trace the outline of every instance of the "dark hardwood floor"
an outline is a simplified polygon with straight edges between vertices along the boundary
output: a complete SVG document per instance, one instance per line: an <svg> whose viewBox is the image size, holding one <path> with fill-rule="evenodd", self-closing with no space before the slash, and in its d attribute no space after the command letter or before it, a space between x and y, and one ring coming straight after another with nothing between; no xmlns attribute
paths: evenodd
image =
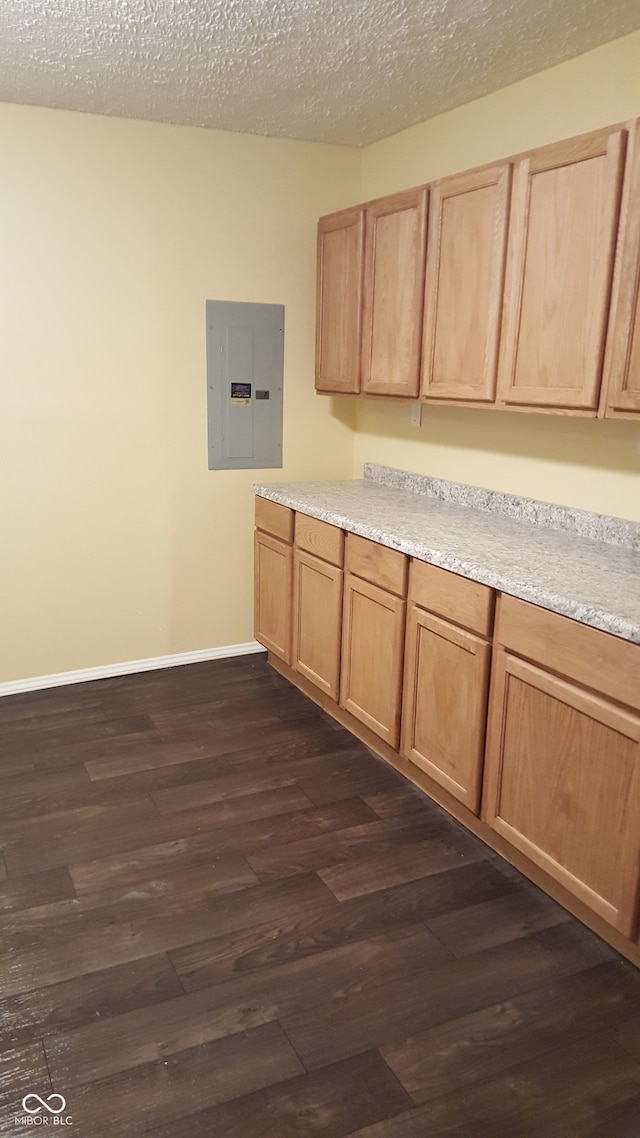
<svg viewBox="0 0 640 1138"><path fill-rule="evenodd" d="M397 775L273 671L259 655L15 696L0 701L0 954L0 1134L69 1119L66 1132L81 1138L501 1138L640 1138L640 973Z"/></svg>

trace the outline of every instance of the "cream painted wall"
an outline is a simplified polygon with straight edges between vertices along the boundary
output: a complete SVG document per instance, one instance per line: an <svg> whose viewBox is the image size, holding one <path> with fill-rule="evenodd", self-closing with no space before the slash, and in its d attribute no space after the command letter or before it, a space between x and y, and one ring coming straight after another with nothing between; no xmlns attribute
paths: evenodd
<svg viewBox="0 0 640 1138"><path fill-rule="evenodd" d="M252 480L348 476L370 460L640 519L638 425L444 408L428 409L421 430L408 428L408 409L397 405L317 398L313 393L315 226L317 216L360 200L640 113L640 32L361 151L0 104L0 243L3 271L0 286L0 682L245 641L252 636ZM204 301L208 298L285 303L285 468L267 473L206 471Z"/></svg>
<svg viewBox="0 0 640 1138"><path fill-rule="evenodd" d="M0 537L0 681L248 641L252 636L252 481L351 475L354 406L317 399L313 392L315 225L318 216L358 199L360 154L346 149L0 104L0 246L2 253L0 320ZM285 468L281 471L207 472L204 301L209 298L285 304Z"/></svg>
<svg viewBox="0 0 640 1138"><path fill-rule="evenodd" d="M618 422L603 423L566 417L433 407L424 409L422 428L409 428L409 408L363 400L357 404L354 474L360 475L363 461L373 461L486 487L613 514L640 521L640 423ZM363 153L361 200L383 195L530 148L640 115L640 32L634 34L370 146Z"/></svg>

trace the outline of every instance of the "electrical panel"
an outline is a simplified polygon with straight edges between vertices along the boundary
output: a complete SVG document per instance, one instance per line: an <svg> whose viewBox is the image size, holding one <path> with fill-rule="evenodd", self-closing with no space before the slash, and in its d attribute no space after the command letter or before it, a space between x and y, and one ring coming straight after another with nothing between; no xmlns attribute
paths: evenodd
<svg viewBox="0 0 640 1138"><path fill-rule="evenodd" d="M278 468L283 466L282 453L284 315L284 305L207 300L206 307L208 449L208 469Z"/></svg>

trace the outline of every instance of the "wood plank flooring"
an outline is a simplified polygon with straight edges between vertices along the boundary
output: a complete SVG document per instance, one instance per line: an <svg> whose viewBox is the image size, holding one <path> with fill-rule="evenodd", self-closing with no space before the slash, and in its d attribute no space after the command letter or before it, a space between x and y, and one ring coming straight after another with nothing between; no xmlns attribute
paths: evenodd
<svg viewBox="0 0 640 1138"><path fill-rule="evenodd" d="M640 972L521 877L269 668L262 654L5 698L0 704L0 1136L24 1132L24 1096L40 1095L42 1125L64 1118L75 1138L491 1138L640 1138ZM63 1115L52 1116L47 1098L56 1093L67 1100Z"/></svg>

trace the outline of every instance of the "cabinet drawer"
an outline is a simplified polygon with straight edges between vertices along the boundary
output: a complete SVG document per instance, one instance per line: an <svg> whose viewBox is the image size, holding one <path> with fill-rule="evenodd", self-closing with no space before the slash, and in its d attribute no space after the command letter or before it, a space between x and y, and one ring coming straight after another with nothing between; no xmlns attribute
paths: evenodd
<svg viewBox="0 0 640 1138"><path fill-rule="evenodd" d="M336 526L311 517L302 513L296 513L295 520L295 545L300 548L338 567L342 567L344 559L344 532Z"/></svg>
<svg viewBox="0 0 640 1138"><path fill-rule="evenodd" d="M410 568L409 599L424 608L486 638L490 638L493 620L494 592L489 587L433 565L413 559Z"/></svg>
<svg viewBox="0 0 640 1138"><path fill-rule="evenodd" d="M406 597L408 559L406 555L365 538L349 533L346 544L346 568L355 575L391 592L400 597Z"/></svg>
<svg viewBox="0 0 640 1138"><path fill-rule="evenodd" d="M553 671L640 712L640 646L612 635L502 593L499 602L496 641L504 647Z"/></svg>
<svg viewBox="0 0 640 1138"><path fill-rule="evenodd" d="M282 540L289 543L293 542L294 511L289 508L256 495L255 504L255 522L256 528L265 531Z"/></svg>

